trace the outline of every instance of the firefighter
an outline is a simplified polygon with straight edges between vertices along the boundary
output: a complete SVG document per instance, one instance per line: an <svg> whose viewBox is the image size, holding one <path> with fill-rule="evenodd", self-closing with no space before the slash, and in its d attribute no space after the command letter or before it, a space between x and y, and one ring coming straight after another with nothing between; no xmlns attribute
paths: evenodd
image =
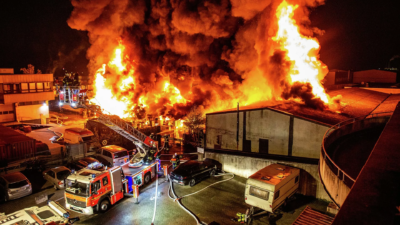
<svg viewBox="0 0 400 225"><path fill-rule="evenodd" d="M169 135L165 135L164 138L164 149L166 154L168 154L170 149L169 142Z"/></svg>
<svg viewBox="0 0 400 225"><path fill-rule="evenodd" d="M177 153L175 153L172 158L171 161L173 168L174 170L180 163L180 161L178 156Z"/></svg>

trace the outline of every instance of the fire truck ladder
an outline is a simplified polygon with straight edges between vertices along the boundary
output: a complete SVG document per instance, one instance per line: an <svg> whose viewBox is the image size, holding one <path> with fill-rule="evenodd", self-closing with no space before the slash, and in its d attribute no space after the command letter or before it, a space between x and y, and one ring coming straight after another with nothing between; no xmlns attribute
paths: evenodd
<svg viewBox="0 0 400 225"><path fill-rule="evenodd" d="M81 105L81 107L94 111L99 115L97 121L105 125L122 136L131 141L137 146L138 152L131 160L131 163L138 162L146 156L153 147L155 151L159 151L158 147L158 143L147 136L119 117L115 115L111 115L105 114L101 111L100 107L93 105Z"/></svg>

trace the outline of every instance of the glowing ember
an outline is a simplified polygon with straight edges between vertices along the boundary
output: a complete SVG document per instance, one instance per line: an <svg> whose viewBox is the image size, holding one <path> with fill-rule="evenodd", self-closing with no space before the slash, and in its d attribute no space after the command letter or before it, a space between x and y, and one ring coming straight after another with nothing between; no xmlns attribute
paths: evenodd
<svg viewBox="0 0 400 225"><path fill-rule="evenodd" d="M295 82L310 83L312 86L312 90L315 96L319 97L323 101L327 103L329 102L328 98L320 82L320 81L325 75L327 71L326 65L325 65L317 59L318 55L318 51L320 47L317 39L301 35L299 28L296 24L296 22L293 18L294 12L298 7L298 5L290 5L284 0L277 9L276 14L278 21L278 32L272 39L281 45L282 50L286 51L287 60L293 63L292 64L289 73L289 81L292 85Z"/></svg>

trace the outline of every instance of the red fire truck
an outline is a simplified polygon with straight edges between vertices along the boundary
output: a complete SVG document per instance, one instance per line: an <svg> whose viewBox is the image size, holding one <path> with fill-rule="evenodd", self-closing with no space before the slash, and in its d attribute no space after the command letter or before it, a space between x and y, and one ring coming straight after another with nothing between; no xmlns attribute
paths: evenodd
<svg viewBox="0 0 400 225"><path fill-rule="evenodd" d="M154 162L148 165L144 165L138 168L130 168L128 163L121 166L117 166L103 171L98 171L87 169L83 169L68 176L66 180L65 198L66 200L66 208L80 213L89 215L94 213L96 211L104 212L108 210L110 206L115 204L125 196L132 196L132 193L139 187L149 182L153 177L157 175L157 162Z"/></svg>

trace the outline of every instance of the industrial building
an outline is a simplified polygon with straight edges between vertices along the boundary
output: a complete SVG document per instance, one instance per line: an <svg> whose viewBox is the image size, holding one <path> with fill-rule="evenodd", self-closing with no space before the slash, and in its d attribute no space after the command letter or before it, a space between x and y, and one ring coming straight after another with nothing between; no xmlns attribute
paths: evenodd
<svg viewBox="0 0 400 225"><path fill-rule="evenodd" d="M278 104L261 103L220 112L206 114L206 147L205 152L206 157L214 158L223 164L223 169L243 177L247 177L262 168L273 163L282 163L297 167L302 169L300 189L301 194L314 196L318 198L330 200L320 181L318 171L318 163L320 156L322 139L327 130L332 126L340 122L380 112L393 111L400 98L400 94L388 94L360 88L349 88L332 91L328 93L331 97L340 95L342 105L340 112L328 110L323 111L310 108L295 102L285 102Z"/></svg>
<svg viewBox="0 0 400 225"><path fill-rule="evenodd" d="M14 74L14 69L0 69L0 122L10 122L15 121L37 123L46 123L49 116L49 111L48 100L54 100L53 81L53 74Z"/></svg>

